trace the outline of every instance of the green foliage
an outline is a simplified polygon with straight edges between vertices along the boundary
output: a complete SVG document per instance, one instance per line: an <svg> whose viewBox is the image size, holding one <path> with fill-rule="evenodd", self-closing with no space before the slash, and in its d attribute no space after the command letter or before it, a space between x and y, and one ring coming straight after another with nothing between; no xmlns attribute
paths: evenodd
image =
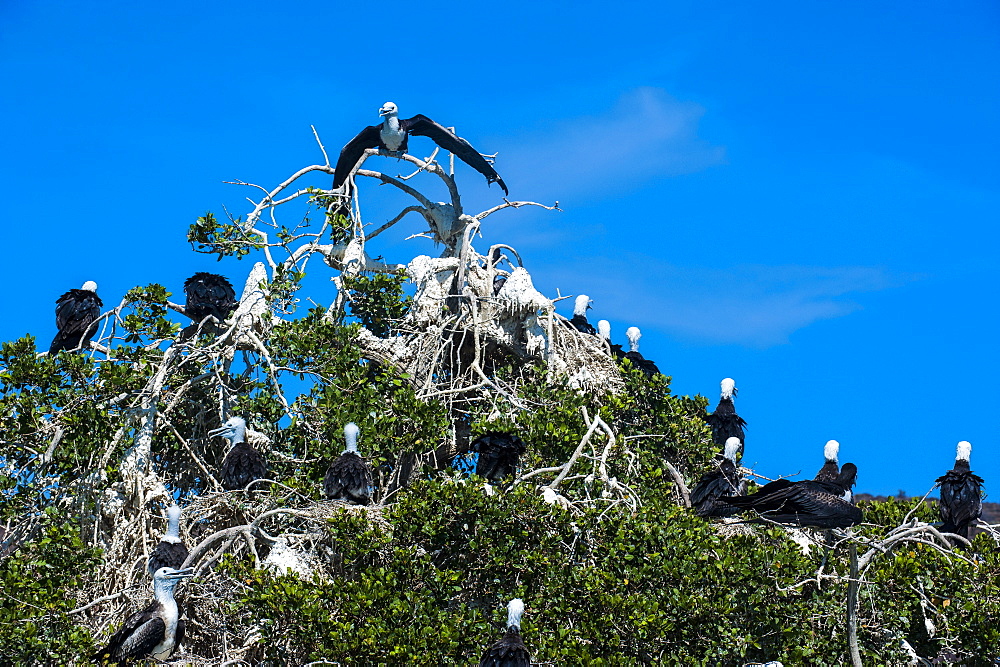
<svg viewBox="0 0 1000 667"><path fill-rule="evenodd" d="M81 541L78 529L50 508L41 519L36 538L25 544L11 556L0 561L0 653L5 664L68 664L73 658L86 654L92 647L91 631L65 613L78 605L70 593L87 582L89 568L96 564L99 554Z"/></svg>
<svg viewBox="0 0 1000 667"><path fill-rule="evenodd" d="M404 295L402 286L406 279L405 274L387 274L378 273L368 276L344 277L344 288L348 291L350 299L349 304L350 314L360 320L361 324L377 336L384 337L394 332L395 323L404 317L409 309L412 298Z"/></svg>
<svg viewBox="0 0 1000 667"><path fill-rule="evenodd" d="M247 255L251 252L262 247L263 240L258 234L245 230L241 223L241 219L237 218L230 223L220 223L210 211L200 217L190 226L187 236L188 241L196 252L208 254L217 254L219 260L227 256L233 256L240 258Z"/></svg>

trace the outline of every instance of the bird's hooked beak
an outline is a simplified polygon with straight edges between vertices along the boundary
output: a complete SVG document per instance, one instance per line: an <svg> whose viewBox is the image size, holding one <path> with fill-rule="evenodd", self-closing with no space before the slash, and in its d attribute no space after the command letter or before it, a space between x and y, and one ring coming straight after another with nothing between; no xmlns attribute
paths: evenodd
<svg viewBox="0 0 1000 667"><path fill-rule="evenodd" d="M382 106L379 111L379 115L383 117L392 114L397 108L393 105L387 105Z"/></svg>
<svg viewBox="0 0 1000 667"><path fill-rule="evenodd" d="M232 426L225 424L208 432L211 437L219 436L228 437L232 436L235 432Z"/></svg>
<svg viewBox="0 0 1000 667"><path fill-rule="evenodd" d="M189 578L194 576L194 567L188 567L165 575L166 578L171 579L178 579Z"/></svg>

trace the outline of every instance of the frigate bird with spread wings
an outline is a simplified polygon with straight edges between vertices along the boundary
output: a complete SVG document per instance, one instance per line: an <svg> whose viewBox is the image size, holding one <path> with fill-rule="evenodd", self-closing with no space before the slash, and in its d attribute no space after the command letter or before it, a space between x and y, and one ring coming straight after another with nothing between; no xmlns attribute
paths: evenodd
<svg viewBox="0 0 1000 667"><path fill-rule="evenodd" d="M467 164L484 175L489 183L496 182L507 196L507 186L491 164L467 141L431 119L419 114L407 119L399 119L397 105L387 101L378 112L385 119L380 124L367 127L343 147L335 168L333 189L340 188L347 180L367 149L376 148L399 154L407 152L409 136L427 136L443 149L452 153Z"/></svg>

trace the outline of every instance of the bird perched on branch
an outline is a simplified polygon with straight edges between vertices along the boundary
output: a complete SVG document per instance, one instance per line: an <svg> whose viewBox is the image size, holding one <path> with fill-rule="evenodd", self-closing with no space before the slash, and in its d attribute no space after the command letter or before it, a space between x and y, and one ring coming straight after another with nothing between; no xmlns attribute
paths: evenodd
<svg viewBox="0 0 1000 667"><path fill-rule="evenodd" d="M50 346L49 354L55 354L62 350L71 350L88 347L97 329L95 322L100 315L100 308L104 305L97 293L97 282L87 281L78 289L72 289L60 296L56 303L56 323L58 331Z"/></svg>
<svg viewBox="0 0 1000 667"><path fill-rule="evenodd" d="M722 460L717 469L704 474L692 491L690 497L692 507L699 516L708 517L719 517L730 516L737 513L739 509L720 499L724 496L741 496L746 493L747 481L740 476L737 455L742 448L738 438L730 436L725 445Z"/></svg>
<svg viewBox="0 0 1000 667"><path fill-rule="evenodd" d="M630 347L630 351L624 354L624 358L629 360L635 367L644 373L647 377L651 377L660 373L658 367L650 360L644 358L639 351L639 341L642 335L639 328L634 326L628 328L626 332Z"/></svg>
<svg viewBox="0 0 1000 667"><path fill-rule="evenodd" d="M525 608L522 599L512 599L508 605L508 614L507 629L503 637L485 652L480 662L480 667L529 667L531 663L531 657L520 635L520 621Z"/></svg>
<svg viewBox="0 0 1000 667"><path fill-rule="evenodd" d="M618 361L624 358L626 354L620 345L611 343L611 326L609 321L601 319L598 323L598 336L608 344L611 353Z"/></svg>
<svg viewBox="0 0 1000 667"><path fill-rule="evenodd" d="M266 479L268 474L266 462L260 453L251 445L246 442L246 421L240 417L231 417L220 427L209 432L209 436L222 436L230 442L231 448L224 459L220 469L220 480L223 487L227 490L238 490L243 489L250 483L257 479Z"/></svg>
<svg viewBox="0 0 1000 667"><path fill-rule="evenodd" d="M575 297L573 317L568 322L580 332L595 335L598 333L588 321L586 315L587 310L592 308L592 301L589 296L582 294Z"/></svg>
<svg viewBox="0 0 1000 667"><path fill-rule="evenodd" d="M188 555L188 550L179 536L179 522L182 510L176 505L172 505L167 509L168 525L167 530L149 556L147 563L148 572L152 575L158 570L163 567L179 569Z"/></svg>
<svg viewBox="0 0 1000 667"><path fill-rule="evenodd" d="M939 511L943 521L942 532L954 533L968 539L970 526L975 525L982 515L982 489L983 479L971 471L970 466L971 444L967 441L958 442L954 468L936 480L941 488Z"/></svg>
<svg viewBox="0 0 1000 667"><path fill-rule="evenodd" d="M708 415L705 419L712 431L713 443L722 446L732 437L740 439L740 454L742 454L745 444L745 431L746 421L735 412L734 399L738 391L732 378L724 378L720 383L721 393L719 402L713 413Z"/></svg>
<svg viewBox="0 0 1000 667"><path fill-rule="evenodd" d="M427 136L443 149L452 153L471 167L483 174L489 183L496 182L507 196L508 190L502 179L491 164L467 141L431 119L419 114L407 119L399 119L397 105L387 101L378 112L384 119L380 124L367 127L343 147L336 165L332 188L337 189L343 185L367 149L377 148L391 152L402 154L408 150L408 140L410 136Z"/></svg>
<svg viewBox="0 0 1000 667"><path fill-rule="evenodd" d="M359 427L353 422L345 425L344 430L346 445L344 452L331 463L325 475L323 485L326 496L330 499L346 500L356 504L365 505L370 504L373 482L371 469L367 462L357 453L357 440L359 433Z"/></svg>
<svg viewBox="0 0 1000 667"><path fill-rule="evenodd" d="M121 667L130 660L150 657L160 660L167 660L184 638L184 621L180 619L180 612L174 598L174 590L181 579L193 576L193 570L189 568L182 570L165 567L156 571L153 576L154 601L141 611L134 613L126 619L121 628L113 634L104 648L92 656L91 660L99 663L114 662Z"/></svg>
<svg viewBox="0 0 1000 667"><path fill-rule="evenodd" d="M803 527L830 528L844 528L860 523L864 520L862 511L850 502L852 488L856 482L857 468L853 463L846 463L833 481L804 480L795 482L787 479L779 479L764 486L757 493L747 496L726 496L719 499L743 511L755 511L764 519Z"/></svg>
<svg viewBox="0 0 1000 667"><path fill-rule="evenodd" d="M835 440L829 440L824 447L824 454L825 462L814 478L814 481L821 482L827 482L836 480L840 472L838 458L840 443Z"/></svg>
<svg viewBox="0 0 1000 667"><path fill-rule="evenodd" d="M490 431L480 436L471 444L471 450L479 454L476 467L476 474L493 482L499 481L514 473L518 463L520 455L526 451L526 444L518 437L508 433Z"/></svg>
<svg viewBox="0 0 1000 667"><path fill-rule="evenodd" d="M238 304L233 286L224 276L199 271L184 282L184 290L186 297L185 311L193 320L200 322L210 315L215 317L219 322L223 322L235 308Z"/></svg>

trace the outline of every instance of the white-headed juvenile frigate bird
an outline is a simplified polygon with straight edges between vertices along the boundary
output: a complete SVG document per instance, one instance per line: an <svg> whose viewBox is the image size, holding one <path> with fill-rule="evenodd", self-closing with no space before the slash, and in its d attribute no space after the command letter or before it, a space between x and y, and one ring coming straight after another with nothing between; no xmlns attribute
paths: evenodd
<svg viewBox="0 0 1000 667"><path fill-rule="evenodd" d="M508 603L508 614L507 629L503 637L485 652L480 662L480 667L531 667L531 657L520 635L520 623L524 608L523 600L515 598Z"/></svg>
<svg viewBox="0 0 1000 667"><path fill-rule="evenodd" d="M188 550L179 536L179 522L182 510L176 505L172 505L167 509L168 527L161 540L153 550L150 555L147 562L147 569L151 576L162 567L169 567L175 569L180 569L188 555Z"/></svg>
<svg viewBox="0 0 1000 667"><path fill-rule="evenodd" d="M829 440L824 447L824 454L825 462L814 478L814 481L821 482L829 482L837 479L840 469L838 459L840 444L837 440Z"/></svg>
<svg viewBox="0 0 1000 667"><path fill-rule="evenodd" d="M62 350L71 350L88 347L97 329L95 322L99 316L103 302L97 294L97 282L87 281L78 289L72 289L60 296L56 303L56 323L58 331L50 346L49 354L55 354Z"/></svg>
<svg viewBox="0 0 1000 667"><path fill-rule="evenodd" d="M737 458L741 445L737 437L731 437L726 442L722 460L716 469L705 474L691 492L690 497L692 507L699 516L708 517L719 517L730 516L739 512L739 509L719 499L724 496L743 496L746 492L747 483L740 473Z"/></svg>
<svg viewBox="0 0 1000 667"><path fill-rule="evenodd" d="M580 332L595 335L598 333L587 319L586 313L588 309L592 308L592 301L589 296L582 294L575 297L573 317L568 322Z"/></svg>
<svg viewBox="0 0 1000 667"><path fill-rule="evenodd" d="M806 480L794 482L787 479L781 479L768 483L753 495L721 497L721 501L737 507L742 511L754 511L764 519L803 527L830 528L844 528L860 523L864 520L862 511L850 502L851 490L856 481L857 469L853 463L845 463L837 477L831 481Z"/></svg>
<svg viewBox="0 0 1000 667"><path fill-rule="evenodd" d="M705 419L712 431L713 442L721 446L725 444L731 436L739 439L741 443L740 451L741 455L745 445L745 431L746 423L744 419L737 414L734 404L734 398L738 392L733 378L724 378L720 383L721 392L719 402L713 413L708 415Z"/></svg>
<svg viewBox="0 0 1000 667"><path fill-rule="evenodd" d="M229 418L222 426L209 432L209 436L222 436L230 442L231 447L224 459L220 469L220 482L225 490L241 490L254 480L267 478L268 471L266 463L262 455L251 445L245 441L246 433L246 423L243 418L234 416Z"/></svg>
<svg viewBox="0 0 1000 667"><path fill-rule="evenodd" d="M373 479L370 465L357 453L358 426L353 422L345 425L344 430L346 445L344 452L331 463L325 475L323 485L326 496L330 499L344 500L365 506L370 503L372 493Z"/></svg>
<svg viewBox="0 0 1000 667"><path fill-rule="evenodd" d="M609 321L601 319L598 323L598 335L600 338L608 343L611 354L619 361L624 358L626 354L620 345L611 343L611 325Z"/></svg>
<svg viewBox="0 0 1000 667"><path fill-rule="evenodd" d="M499 481L514 473L517 467L520 455L526 451L526 445L520 438L512 434L502 432L492 431L479 436L471 445L471 451L478 453L476 468L476 474L493 482Z"/></svg>
<svg viewBox="0 0 1000 667"><path fill-rule="evenodd" d="M508 189L496 170L469 142L427 117L419 114L407 119L399 119L397 105L387 101L378 112L384 119L380 124L367 127L344 146L336 163L333 190L343 185L362 157L366 149L377 148L395 153L405 153L408 148L409 136L427 136L443 149L452 153L471 167L483 174L489 183L496 182L507 196Z"/></svg>
<svg viewBox="0 0 1000 667"><path fill-rule="evenodd" d="M167 660L184 638L184 621L180 619L180 612L174 598L174 590L181 579L193 576L193 570L189 568L182 570L165 567L156 571L153 576L154 601L141 611L134 613L125 620L121 628L113 634L104 648L91 657L92 661L100 663L112 662L122 667L130 660L150 657L160 660Z"/></svg>
<svg viewBox="0 0 1000 667"><path fill-rule="evenodd" d="M235 308L238 304L233 286L224 276L205 272L198 272L186 280L184 284L184 290L186 297L185 311L193 320L200 322L210 315L214 316L219 322L223 322Z"/></svg>
<svg viewBox="0 0 1000 667"><path fill-rule="evenodd" d="M661 373L654 362L643 357L639 350L639 341L642 335L638 327L633 326L626 329L626 336L629 342L630 347L630 351L624 354L623 358L629 360L633 366L644 373L648 378Z"/></svg>
<svg viewBox="0 0 1000 667"><path fill-rule="evenodd" d="M953 533L968 539L970 526L975 525L981 516L983 508L982 501L982 489L983 479L971 471L970 466L971 445L967 440L958 443L954 468L936 480L941 489L939 508L940 515L943 521L942 532Z"/></svg>

